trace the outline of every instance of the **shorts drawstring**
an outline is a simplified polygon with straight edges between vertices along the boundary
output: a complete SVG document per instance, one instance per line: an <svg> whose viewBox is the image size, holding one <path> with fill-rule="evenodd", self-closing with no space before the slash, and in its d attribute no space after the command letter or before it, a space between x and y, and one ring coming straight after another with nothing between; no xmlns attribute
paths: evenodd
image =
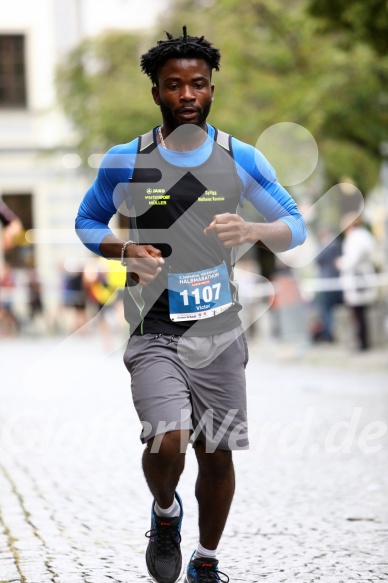
<svg viewBox="0 0 388 583"><path fill-rule="evenodd" d="M155 335L152 339L158 339L164 335L161 333L159 333ZM175 335L172 335L168 341L167 344L169 344L174 341Z"/></svg>

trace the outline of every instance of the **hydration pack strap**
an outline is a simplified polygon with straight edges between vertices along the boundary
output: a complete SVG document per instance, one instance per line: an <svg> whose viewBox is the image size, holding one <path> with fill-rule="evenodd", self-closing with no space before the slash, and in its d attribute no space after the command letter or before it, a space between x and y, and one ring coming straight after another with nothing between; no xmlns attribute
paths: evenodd
<svg viewBox="0 0 388 583"><path fill-rule="evenodd" d="M216 133L215 138L216 142L227 151L231 154L231 136L225 132L221 130L219 130L215 128Z"/></svg>
<svg viewBox="0 0 388 583"><path fill-rule="evenodd" d="M216 128L215 129L215 141L224 149L231 154L231 136L225 132ZM154 145L154 130L152 129L139 137L138 152L143 152L152 145Z"/></svg>
<svg viewBox="0 0 388 583"><path fill-rule="evenodd" d="M139 135L139 139L138 152L141 152L147 149L149 146L154 145L154 140L153 129L150 130L150 131L140 136Z"/></svg>

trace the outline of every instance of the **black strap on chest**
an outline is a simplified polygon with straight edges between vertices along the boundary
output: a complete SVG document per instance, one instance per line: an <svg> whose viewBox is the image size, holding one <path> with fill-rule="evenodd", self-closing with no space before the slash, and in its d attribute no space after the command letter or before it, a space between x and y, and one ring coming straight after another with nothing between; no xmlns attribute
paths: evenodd
<svg viewBox="0 0 388 583"><path fill-rule="evenodd" d="M148 153L152 151L156 146L154 135L154 129L151 129L150 131L140 136L139 135L138 149L138 153ZM221 130L214 128L215 132L215 142L219 145L233 157L231 142L232 136Z"/></svg>
<svg viewBox="0 0 388 583"><path fill-rule="evenodd" d="M144 134L139 136L138 151L138 153L147 153L153 150L156 144L155 145L154 135L154 131L152 128L150 131Z"/></svg>
<svg viewBox="0 0 388 583"><path fill-rule="evenodd" d="M156 128L150 130L146 133L139 136L138 143L138 153L149 153L153 151L157 146L156 141L154 136ZM229 134L212 126L214 130L215 134L215 139L216 143L234 159L234 156L232 148L232 136ZM244 198L243 189L241 185L241 191L239 202L239 206L242 208L244 205Z"/></svg>

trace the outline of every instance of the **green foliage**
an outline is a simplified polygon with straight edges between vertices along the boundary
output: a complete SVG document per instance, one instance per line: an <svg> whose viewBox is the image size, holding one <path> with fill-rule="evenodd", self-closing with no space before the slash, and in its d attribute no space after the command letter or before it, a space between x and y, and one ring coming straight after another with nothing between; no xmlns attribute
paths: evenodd
<svg viewBox="0 0 388 583"><path fill-rule="evenodd" d="M388 119L386 86L388 75L388 60L380 58L368 45L361 43L344 44L337 34L321 33L319 21L307 12L308 0L248 0L242 4L240 0L173 0L157 35L147 39L133 34L115 33L87 41L71 54L58 72L58 88L64 108L81 134L83 152L88 153L130 140L160 122L160 114L151 97L149 80L141 74L139 65L140 55L164 36L164 29L176 35L181 34L183 24L187 25L189 34L204 35L221 50L221 72L214 73L215 99L209 121L248 143L255 144L261 133L271 125L284 121L299 123L308 129L316 140L327 171L328 187L347 174L365 194L376 183L380 159L379 150Z"/></svg>
<svg viewBox="0 0 388 583"><path fill-rule="evenodd" d="M149 130L150 125L156 125L160 117L158 109L152 102L150 81L139 71L139 62L141 54L146 47L141 46L144 41L139 36L122 32L114 32L103 36L86 40L70 54L66 60L59 68L57 74L57 86L60 101L81 137L80 146L81 153L86 157L93 152L101 152L115 144L128 142L136 136ZM150 98L147 104L147 94Z"/></svg>
<svg viewBox="0 0 388 583"><path fill-rule="evenodd" d="M388 76L388 64L386 59L380 59L368 46L355 43L344 48L335 35L320 34L318 21L306 12L306 0L291 0L286 4L281 0L250 0L243 5L237 0L175 0L172 19L163 26L176 34L183 23L187 24L189 32L196 35L205 34L222 51L221 72L215 76L216 90L211 122L255 145L261 132L272 124L287 121L301 124L310 131L318 143L320 154L326 163L328 187L346 175L357 181L358 187L365 193L376 184L380 160L379 149L388 120L384 89Z"/></svg>
<svg viewBox="0 0 388 583"><path fill-rule="evenodd" d="M326 0L310 0L309 7L309 12L314 16L320 18L323 24L323 30L328 32L339 31L345 33L344 41L348 38L364 42L370 45L379 54L383 56L388 54L388 6L386 0L336 0L334 3Z"/></svg>

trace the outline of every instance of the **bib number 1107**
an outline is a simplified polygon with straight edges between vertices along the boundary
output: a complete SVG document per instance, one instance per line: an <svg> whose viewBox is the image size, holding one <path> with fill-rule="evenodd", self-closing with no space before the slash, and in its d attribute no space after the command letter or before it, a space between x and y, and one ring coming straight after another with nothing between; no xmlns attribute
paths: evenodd
<svg viewBox="0 0 388 583"><path fill-rule="evenodd" d="M205 286L201 289L196 287L190 294L194 296L195 304L200 304L202 301L207 303L209 302L218 300L220 293L221 283L216 283L211 286ZM183 302L184 306L189 306L189 293L187 289L186 289L179 293L183 298Z"/></svg>
<svg viewBox="0 0 388 583"><path fill-rule="evenodd" d="M230 287L229 275L226 264L223 263L217 266L198 271L183 273L168 273L168 296L170 315L170 319L175 322L181 322L191 320L200 320L213 317L227 310L233 303Z"/></svg>

